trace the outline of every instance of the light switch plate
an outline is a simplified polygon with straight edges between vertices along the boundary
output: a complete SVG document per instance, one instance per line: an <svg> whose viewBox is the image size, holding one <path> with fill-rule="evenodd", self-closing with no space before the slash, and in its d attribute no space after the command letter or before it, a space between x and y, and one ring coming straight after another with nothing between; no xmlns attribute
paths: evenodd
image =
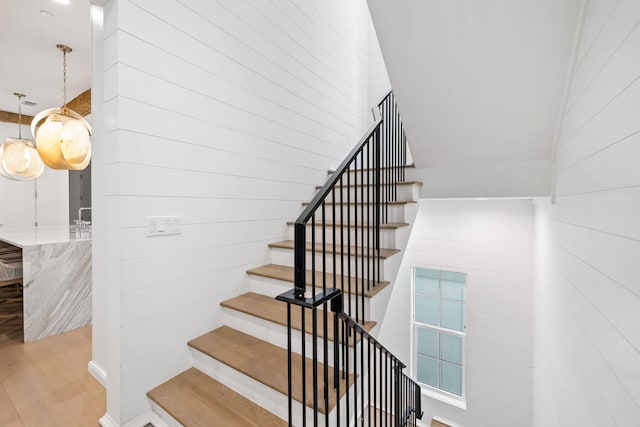
<svg viewBox="0 0 640 427"><path fill-rule="evenodd" d="M175 235L182 233L182 216L147 216L147 236Z"/></svg>

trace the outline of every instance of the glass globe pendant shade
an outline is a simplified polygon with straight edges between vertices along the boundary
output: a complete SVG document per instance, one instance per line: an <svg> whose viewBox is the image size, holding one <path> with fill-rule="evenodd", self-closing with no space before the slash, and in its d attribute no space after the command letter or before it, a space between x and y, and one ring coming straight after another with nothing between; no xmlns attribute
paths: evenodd
<svg viewBox="0 0 640 427"><path fill-rule="evenodd" d="M13 180L21 181L34 179L40 177L44 170L44 164L35 148L33 146L31 141L20 139L8 139L0 147L0 175Z"/></svg>
<svg viewBox="0 0 640 427"><path fill-rule="evenodd" d="M31 130L34 136L37 151L45 164L53 169L66 170L81 170L87 167L91 159L91 146L90 141L91 127L81 115L64 107L45 110L34 117L31 126Z"/></svg>

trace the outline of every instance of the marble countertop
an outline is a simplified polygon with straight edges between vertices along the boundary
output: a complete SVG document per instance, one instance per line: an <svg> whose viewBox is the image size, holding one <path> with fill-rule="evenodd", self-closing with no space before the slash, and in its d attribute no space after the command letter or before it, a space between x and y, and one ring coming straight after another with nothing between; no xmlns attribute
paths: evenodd
<svg viewBox="0 0 640 427"><path fill-rule="evenodd" d="M68 226L41 226L39 227L0 227L0 240L22 248L29 246L57 243L63 243L81 241L91 241L90 233L85 233L78 235Z"/></svg>

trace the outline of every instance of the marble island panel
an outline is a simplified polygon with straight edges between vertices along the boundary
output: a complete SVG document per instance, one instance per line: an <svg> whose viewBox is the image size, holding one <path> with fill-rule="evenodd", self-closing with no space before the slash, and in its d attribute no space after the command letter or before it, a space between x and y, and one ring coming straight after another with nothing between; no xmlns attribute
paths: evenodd
<svg viewBox="0 0 640 427"><path fill-rule="evenodd" d="M28 342L71 330L91 323L92 302L91 297L91 239L86 235L78 236L67 227L36 227L26 228L0 229L0 240L22 248L23 268L23 297L24 341Z"/></svg>

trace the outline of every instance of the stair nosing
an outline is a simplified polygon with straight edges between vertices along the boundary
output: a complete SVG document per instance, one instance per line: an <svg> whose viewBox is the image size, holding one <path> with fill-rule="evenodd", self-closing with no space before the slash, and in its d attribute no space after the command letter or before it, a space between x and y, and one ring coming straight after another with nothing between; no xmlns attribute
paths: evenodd
<svg viewBox="0 0 640 427"><path fill-rule="evenodd" d="M269 264L254 268L247 271L247 274L268 278L285 281L290 283L294 283L293 272L293 268L291 267L275 264ZM370 298L374 296L391 283L388 281L382 281L376 283L373 287L365 291L364 295L366 298ZM287 274L286 278L273 277L273 276L258 272L259 268L269 267L276 268L280 270L287 270ZM316 280L316 289L322 289L322 280ZM356 295L354 286L351 293L344 289L344 293L348 293L351 295ZM347 282L350 278L352 280L355 278L346 276ZM307 269L307 276L312 272ZM336 280L337 283L341 283L343 280ZM331 272L326 275L332 276ZM321 274L321 272L317 272L315 273ZM329 279L327 282L331 282ZM367 280L365 283L370 281ZM308 284L307 286L312 286Z"/></svg>
<svg viewBox="0 0 640 427"><path fill-rule="evenodd" d="M400 205L415 204L418 202L414 200L410 200L408 201L393 201L381 202L380 204L382 207L385 203L388 205ZM335 203L336 206L348 205L350 206L357 205L355 206L366 205L375 205L375 202L368 202L364 203L358 202L350 202L348 203ZM332 206L335 204L331 202L325 202L324 204L327 206ZM310 202L303 202L301 205L306 206L310 204Z"/></svg>
<svg viewBox="0 0 640 427"><path fill-rule="evenodd" d="M395 230L405 227L409 226L409 223L380 223L380 229ZM364 223L360 224L350 223L344 223L345 227L350 228L373 228L375 224ZM289 220L286 225L294 225L296 224L295 220ZM326 222L325 225L327 228L333 226L333 222ZM316 221L315 226L319 227L323 226L321 222ZM340 223L336 223L336 227L340 227L344 224ZM309 222L305 224L312 227L313 223Z"/></svg>
<svg viewBox="0 0 640 427"><path fill-rule="evenodd" d="M261 315L259 312L253 311L233 305L229 302L249 295L271 300L282 305L283 309L286 307L281 301L278 301L274 298L265 296L261 294L253 292L248 292L221 302L221 306L232 310L264 320L268 322L282 326L287 326L286 317L286 310L282 314L283 319L279 317L276 319L265 315ZM369 332L378 324L374 321L367 321L361 325L363 328ZM301 325L298 323L292 320L292 328L298 331L301 331ZM306 330L307 328L306 334L311 334L312 325L310 321L305 323ZM318 333L321 338L324 338L323 329L319 325L318 327ZM319 309L318 312L319 313L318 318L322 319L323 310ZM327 339L333 343L333 337L328 335ZM352 347L353 346L350 341L348 345ZM332 333L331 327L329 330L330 334Z"/></svg>
<svg viewBox="0 0 640 427"><path fill-rule="evenodd" d="M389 167L389 166L385 167L381 167L382 170L391 169L400 167L404 167L405 169L409 168L414 169L416 164L412 163L410 164L402 165ZM375 168L367 168L363 169L349 169L344 172L351 172L364 170L365 171L375 170ZM336 170L332 169L328 169L328 174L332 174L336 172Z"/></svg>
<svg viewBox="0 0 640 427"><path fill-rule="evenodd" d="M369 183L367 184L360 184L340 185L336 185L335 188L349 188L360 187L367 186L365 187L375 186L375 184ZM422 186L423 184L422 182L418 181L401 181L394 184L399 185L406 186L411 185L415 185ZM319 189L320 189L324 187L324 185L318 185L314 188ZM386 185L381 183L381 187L383 187Z"/></svg>
<svg viewBox="0 0 640 427"><path fill-rule="evenodd" d="M368 257L370 251L373 251L373 248L367 247L365 248L357 246L351 246L351 250L349 253L349 248L345 246L345 251L343 252L341 247L337 245L335 246L337 250L331 250L334 246L329 243L325 244L325 248L329 247L330 250L326 250L325 253L339 255L348 255L355 256L359 258ZM380 251L388 252L388 254L373 255L369 256L374 259L387 259L401 252L399 249L381 248ZM289 243L295 243L292 239L279 242L271 243L267 247L290 250L294 250L294 247ZM316 253L322 253L322 243L316 243ZM312 246L310 242L307 242L306 247L306 252L312 252Z"/></svg>

